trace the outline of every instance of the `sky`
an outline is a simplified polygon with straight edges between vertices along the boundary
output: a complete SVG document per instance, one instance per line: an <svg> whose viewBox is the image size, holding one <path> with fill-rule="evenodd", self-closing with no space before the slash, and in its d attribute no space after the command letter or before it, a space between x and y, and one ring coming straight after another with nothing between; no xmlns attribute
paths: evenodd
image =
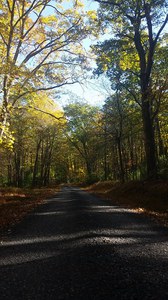
<svg viewBox="0 0 168 300"><path fill-rule="evenodd" d="M102 106L105 100L110 94L111 90L109 81L103 76L102 78L96 79L89 79L83 83L79 84L79 83L71 85L72 86L65 86L60 89L65 94L61 96L60 97L58 101L61 106L63 106L67 103L69 103L77 100L80 101L87 102L90 104L97 106Z"/></svg>
<svg viewBox="0 0 168 300"><path fill-rule="evenodd" d="M82 101L82 100L87 102L90 104L98 106L102 106L105 100L109 94L110 86L108 80L104 78L104 76L101 77L103 78L95 79L89 79L86 81L68 86L64 86L59 90L63 92L59 100L58 99L60 105L63 106L67 103L77 99ZM81 0L81 2L84 2L86 11L87 10L95 10L98 8L98 4L95 1L91 0ZM86 50L88 50L90 45L94 42L92 41L88 39L87 38L84 42L84 46ZM94 69L96 66L95 62L93 60L92 65ZM67 94L65 95L66 90Z"/></svg>

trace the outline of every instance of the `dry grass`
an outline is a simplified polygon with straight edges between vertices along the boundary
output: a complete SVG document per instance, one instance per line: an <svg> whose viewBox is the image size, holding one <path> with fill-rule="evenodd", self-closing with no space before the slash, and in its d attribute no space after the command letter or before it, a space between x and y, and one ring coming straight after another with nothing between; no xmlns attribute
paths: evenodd
<svg viewBox="0 0 168 300"><path fill-rule="evenodd" d="M99 182L88 187L86 190L108 200L115 204L120 205L126 206L147 214L158 220L164 224L168 226L168 181L130 181L132 182L122 184L108 181L109 182Z"/></svg>
<svg viewBox="0 0 168 300"><path fill-rule="evenodd" d="M38 205L42 204L43 202L46 198L54 196L58 190L58 186L57 188L50 188L34 189L30 189L8 188L1 188L0 191L0 230L10 227L10 226L15 224L21 220L28 213L32 210Z"/></svg>

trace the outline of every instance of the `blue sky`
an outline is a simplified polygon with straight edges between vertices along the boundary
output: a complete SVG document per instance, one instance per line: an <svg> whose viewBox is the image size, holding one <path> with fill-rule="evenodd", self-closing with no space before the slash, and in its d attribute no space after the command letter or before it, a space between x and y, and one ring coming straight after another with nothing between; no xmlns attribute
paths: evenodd
<svg viewBox="0 0 168 300"><path fill-rule="evenodd" d="M63 92L67 91L67 95L63 94L59 100L60 105L65 105L66 102L73 101L73 93L74 95L74 99L82 99L86 101L91 104L101 106L103 105L104 101L107 97L109 95L108 92L110 89L110 84L103 78L104 76L102 78L98 79L90 79L89 77L87 81L83 81L81 84L79 83L69 86L64 86L59 90ZM85 5L85 9L88 10L95 10L98 8L98 4L95 1L91 0L81 0ZM87 38L84 42L84 46L88 51L90 44L94 43L92 41L88 39ZM96 67L96 65L94 61L92 63L92 68Z"/></svg>

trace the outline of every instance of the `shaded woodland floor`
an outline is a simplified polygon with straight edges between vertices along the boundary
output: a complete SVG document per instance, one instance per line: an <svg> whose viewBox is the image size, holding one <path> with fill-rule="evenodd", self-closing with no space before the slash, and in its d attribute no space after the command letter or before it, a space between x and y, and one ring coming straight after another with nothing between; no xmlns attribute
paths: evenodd
<svg viewBox="0 0 168 300"><path fill-rule="evenodd" d="M43 203L44 200L55 195L59 189L58 187L54 188L46 188L32 189L10 188L0 188L0 230L2 230L14 225L23 219L25 215L26 215L31 211L37 206Z"/></svg>
<svg viewBox="0 0 168 300"><path fill-rule="evenodd" d="M168 180L163 181L162 179L157 181L132 181L124 184L111 182L112 181L100 182L96 183L86 188L87 191L108 200L114 204L125 206L130 208L135 209L141 213L144 213L149 215L157 221L163 225L168 226Z"/></svg>

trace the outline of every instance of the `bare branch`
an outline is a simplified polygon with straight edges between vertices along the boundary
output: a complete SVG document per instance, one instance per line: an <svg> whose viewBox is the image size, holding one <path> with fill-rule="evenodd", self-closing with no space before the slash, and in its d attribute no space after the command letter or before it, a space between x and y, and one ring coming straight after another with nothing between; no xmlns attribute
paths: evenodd
<svg viewBox="0 0 168 300"><path fill-rule="evenodd" d="M35 26L39 20L41 16L43 11L44 11L45 7L43 7L39 13L39 16L38 14L37 18L33 23L31 27L27 30L23 36L24 39L28 34Z"/></svg>
<svg viewBox="0 0 168 300"><path fill-rule="evenodd" d="M110 1L98 0L94 0L97 2L101 4L105 4L114 5L120 7L120 3L116 3L115 1Z"/></svg>
<svg viewBox="0 0 168 300"><path fill-rule="evenodd" d="M63 83L55 85L56 86L44 87L35 89L29 90L25 92L24 92L16 97L13 101L12 104L13 107L17 101L23 97L29 94L37 93L39 91L47 91L59 88L65 85L72 85L76 83L79 83L79 81L77 80L75 81L70 82L66 81Z"/></svg>
<svg viewBox="0 0 168 300"><path fill-rule="evenodd" d="M65 85L72 85L76 83L80 83L79 82L78 80L70 82L67 81L63 83L53 86L40 88L35 91L44 91L51 90L61 87Z"/></svg>
<svg viewBox="0 0 168 300"><path fill-rule="evenodd" d="M164 22L158 32L156 36L154 41L155 43L156 44L159 37L161 33L166 25L168 21L168 15L167 15Z"/></svg>
<svg viewBox="0 0 168 300"><path fill-rule="evenodd" d="M39 3L38 5L36 4L35 6L36 0L33 0L32 4L30 6L17 20L14 25L14 29L21 20L22 19L31 12L31 11L39 6ZM47 4L43 5L46 6L46 5Z"/></svg>
<svg viewBox="0 0 168 300"><path fill-rule="evenodd" d="M69 65L78 66L79 66L79 63L69 62L59 61L55 61L57 62L50 62L42 64L41 66L58 65L57 64Z"/></svg>
<svg viewBox="0 0 168 300"><path fill-rule="evenodd" d="M80 20L79 18L78 21L69 28L58 37L57 37L54 39L50 41L44 46L42 47L38 50L36 50L40 47L39 46L27 55L23 61L22 60L22 64L26 63L33 57L37 55L43 51L44 50L55 46L56 45L56 41L57 43L62 37L67 35L75 26L77 26ZM70 38L68 37L67 39L62 42L60 42L61 46L60 46L53 51L59 50L59 49L64 47L70 43L72 42ZM41 42L43 43L46 41Z"/></svg>
<svg viewBox="0 0 168 300"><path fill-rule="evenodd" d="M60 121L60 120L65 118L64 113L63 116L59 117L57 117L53 114L45 111L39 108L35 107L31 105L30 105L27 107L43 113L48 115L54 118L59 121Z"/></svg>
<svg viewBox="0 0 168 300"><path fill-rule="evenodd" d="M6 42L4 37L1 32L0 34L5 45L8 46L7 42Z"/></svg>
<svg viewBox="0 0 168 300"><path fill-rule="evenodd" d="M9 0L7 0L7 4L10 14L11 12L11 10Z"/></svg>

